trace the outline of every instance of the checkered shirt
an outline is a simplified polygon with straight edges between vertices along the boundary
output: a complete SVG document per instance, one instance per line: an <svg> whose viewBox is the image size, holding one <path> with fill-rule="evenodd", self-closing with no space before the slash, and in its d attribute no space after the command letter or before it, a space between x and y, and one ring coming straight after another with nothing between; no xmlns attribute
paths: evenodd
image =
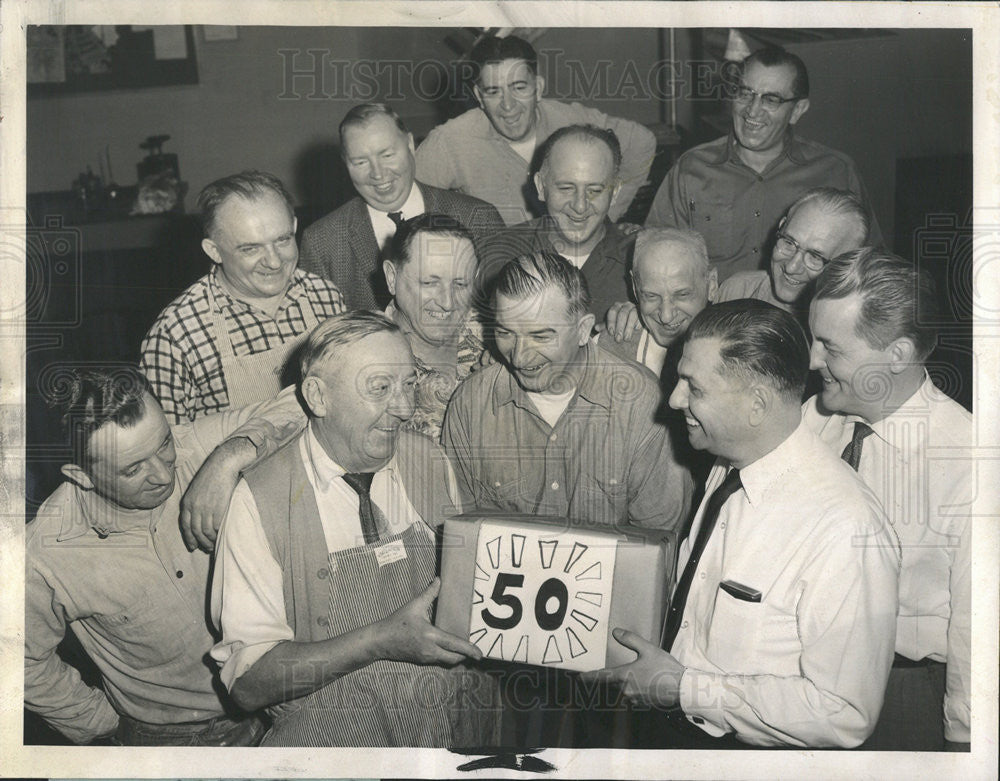
<svg viewBox="0 0 1000 781"><path fill-rule="evenodd" d="M273 318L258 309L229 295L217 282L214 271L201 278L164 309L148 332L141 345L141 366L169 421L177 423L228 408L229 397L213 326L209 289L225 316L235 357L247 356L271 349L307 331L302 307L310 307L319 322L345 309L337 286L318 276L297 268L285 297Z"/></svg>

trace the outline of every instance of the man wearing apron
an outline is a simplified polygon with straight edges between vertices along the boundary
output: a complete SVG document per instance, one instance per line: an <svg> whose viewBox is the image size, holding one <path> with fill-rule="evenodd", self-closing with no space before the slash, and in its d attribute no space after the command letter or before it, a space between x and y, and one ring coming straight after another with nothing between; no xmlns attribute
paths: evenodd
<svg viewBox="0 0 1000 781"><path fill-rule="evenodd" d="M221 677L237 703L268 708L275 722L262 745L283 746L488 746L499 741L499 698L495 681L475 665L482 652L468 641L436 629L428 619L437 590L435 529L456 507L454 477L444 452L428 438L399 428L413 413L415 372L412 354L399 328L381 314L358 311L331 317L311 334L302 353L302 393L311 414L308 429L297 439L247 474L236 490L218 541L211 612L223 635L211 654L222 666Z"/></svg>
<svg viewBox="0 0 1000 781"><path fill-rule="evenodd" d="M279 179L265 172L247 171L212 182L201 193L198 201L206 236L201 245L216 267L196 282L164 309L142 342L142 367L170 422L176 423L229 408L238 408L271 398L285 385L294 380L286 370L289 357L317 322L344 310L340 292L331 282L297 269L298 251L295 239L296 222L290 197Z"/></svg>

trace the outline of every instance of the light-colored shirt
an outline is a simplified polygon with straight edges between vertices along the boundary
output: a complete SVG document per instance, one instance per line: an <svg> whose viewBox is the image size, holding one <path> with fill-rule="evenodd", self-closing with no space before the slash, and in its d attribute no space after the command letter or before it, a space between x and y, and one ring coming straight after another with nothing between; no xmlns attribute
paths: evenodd
<svg viewBox="0 0 1000 781"><path fill-rule="evenodd" d="M373 230L379 249L383 249L388 239L394 235L397 229L396 223L388 216L388 212L376 209L366 202L366 208L372 223ZM424 200L419 187L414 183L406 200L399 210L401 214L401 219L406 220L420 215L425 212Z"/></svg>
<svg viewBox="0 0 1000 781"><path fill-rule="evenodd" d="M26 531L25 704L74 742L85 743L115 730L119 712L144 722L160 724L207 720L224 712L204 656L215 642L205 617L205 601L208 585L209 555L186 549L179 530L179 503L202 461L228 435L247 436L266 450L301 427L304 418L293 393L285 393L280 404L258 405L171 427L176 453L176 483L170 498L152 510L125 510L66 481L42 505ZM69 625L102 675L103 689L84 684L77 670L61 660L55 651ZM262 413L275 423L285 414L288 423L275 425L251 417Z"/></svg>
<svg viewBox="0 0 1000 781"><path fill-rule="evenodd" d="M677 462L666 428L654 419L662 397L655 377L646 369L586 343L585 366L573 398L554 426L546 422L504 365L499 363L471 374L456 391L446 413L442 439L456 470L464 506L561 517L614 526L627 524L670 529L679 528L688 514L694 485L688 470Z"/></svg>
<svg viewBox="0 0 1000 781"><path fill-rule="evenodd" d="M945 739L965 743L970 740L971 660L971 507L974 496L972 446L972 419L970 413L935 387L928 376L913 397L886 418L869 424L875 433L864 439L858 474L880 500L902 543L902 561L895 651L912 660L930 658L947 664L944 710ZM824 413L815 396L805 403L804 420L835 453L840 454L851 440L857 416Z"/></svg>
<svg viewBox="0 0 1000 781"><path fill-rule="evenodd" d="M481 108L475 108L433 129L416 150L417 177L421 182L475 196L494 205L508 227L545 213L535 197L534 185L530 180L530 165L493 126ZM542 99L538 102L535 139L540 146L556 129L576 124L591 124L614 131L621 145L622 161L619 175L622 185L608 214L613 222L624 215L640 187L646 182L656 147L655 135L645 127L633 121L610 116L581 104Z"/></svg>
<svg viewBox="0 0 1000 781"><path fill-rule="evenodd" d="M294 639L294 633L287 620L281 567L266 539L255 500L246 482L241 480L235 491L216 546L216 560L212 586L211 611L213 621L222 631L222 640L211 650L211 655L221 666L221 679L228 688L279 642ZM308 481L314 492L328 552L350 549L364 544L359 515L359 496L342 478L345 470L329 458L311 430L298 442ZM394 459L375 473L370 492L372 502L382 514L380 536L391 536L416 523L426 529L430 539L434 535L409 501Z"/></svg>
<svg viewBox="0 0 1000 781"><path fill-rule="evenodd" d="M723 302L746 298L750 298L764 301L792 314L798 314L797 310L790 305L778 299L774 294L768 271L748 271L746 272L738 272L727 279L719 286L717 300Z"/></svg>
<svg viewBox="0 0 1000 781"><path fill-rule="evenodd" d="M899 562L898 546L876 498L849 468L802 423L780 446L739 471L743 487L726 502L700 559L671 652L686 668L680 681L680 704L687 717L714 736L734 731L740 740L756 745L827 746L853 747L863 742L876 724L893 655ZM678 573L683 572L711 493L722 483L729 465L720 460L709 475L705 499L679 552ZM740 600L719 586L725 580L761 591L760 602Z"/></svg>

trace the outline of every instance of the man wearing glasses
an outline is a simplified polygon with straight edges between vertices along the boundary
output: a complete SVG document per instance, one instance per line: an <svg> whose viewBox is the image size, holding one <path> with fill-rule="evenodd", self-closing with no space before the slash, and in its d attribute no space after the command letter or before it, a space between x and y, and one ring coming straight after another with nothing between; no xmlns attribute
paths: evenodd
<svg viewBox="0 0 1000 781"><path fill-rule="evenodd" d="M766 301L796 316L803 326L807 321L813 283L831 259L865 245L871 221L864 205L853 193L828 187L820 187L811 190L794 202L778 225L769 271L741 271L728 278L719 288L718 295L720 302L749 297Z"/></svg>
<svg viewBox="0 0 1000 781"><path fill-rule="evenodd" d="M733 131L727 136L691 149L676 162L657 193L645 224L649 226L689 228L699 231L706 239L711 263L717 269L720 284L737 272L759 270L773 229L786 209L807 190L822 185L850 191L859 197L872 219L868 243L881 244L882 238L856 167L848 155L794 135L791 128L809 108L808 72L800 58L779 48L764 48L752 54L744 61L739 81L732 95Z"/></svg>

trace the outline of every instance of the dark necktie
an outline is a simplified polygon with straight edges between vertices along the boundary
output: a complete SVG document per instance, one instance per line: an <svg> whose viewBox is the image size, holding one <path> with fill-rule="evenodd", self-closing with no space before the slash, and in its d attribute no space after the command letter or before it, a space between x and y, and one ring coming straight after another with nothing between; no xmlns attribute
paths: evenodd
<svg viewBox="0 0 1000 781"><path fill-rule="evenodd" d="M864 438L875 432L865 423L859 421L854 423L854 430L851 442L846 445L842 453L841 458L846 461L857 473L859 466Z"/></svg>
<svg viewBox="0 0 1000 781"><path fill-rule="evenodd" d="M687 597L702 554L715 526L721 510L726 501L742 486L738 469L731 469L723 482L712 494L708 501L697 536L691 549L690 556L676 588L668 611L662 644L664 650L670 651L680 627Z"/></svg>
<svg viewBox="0 0 1000 781"><path fill-rule="evenodd" d="M395 211L391 212L388 212L387 215L392 221L395 225L397 229L400 227L403 222L402 213L401 211Z"/></svg>
<svg viewBox="0 0 1000 781"><path fill-rule="evenodd" d="M375 473L345 473L342 478L359 496L359 517L366 546L378 540L378 532L373 503L370 496L370 489Z"/></svg>

